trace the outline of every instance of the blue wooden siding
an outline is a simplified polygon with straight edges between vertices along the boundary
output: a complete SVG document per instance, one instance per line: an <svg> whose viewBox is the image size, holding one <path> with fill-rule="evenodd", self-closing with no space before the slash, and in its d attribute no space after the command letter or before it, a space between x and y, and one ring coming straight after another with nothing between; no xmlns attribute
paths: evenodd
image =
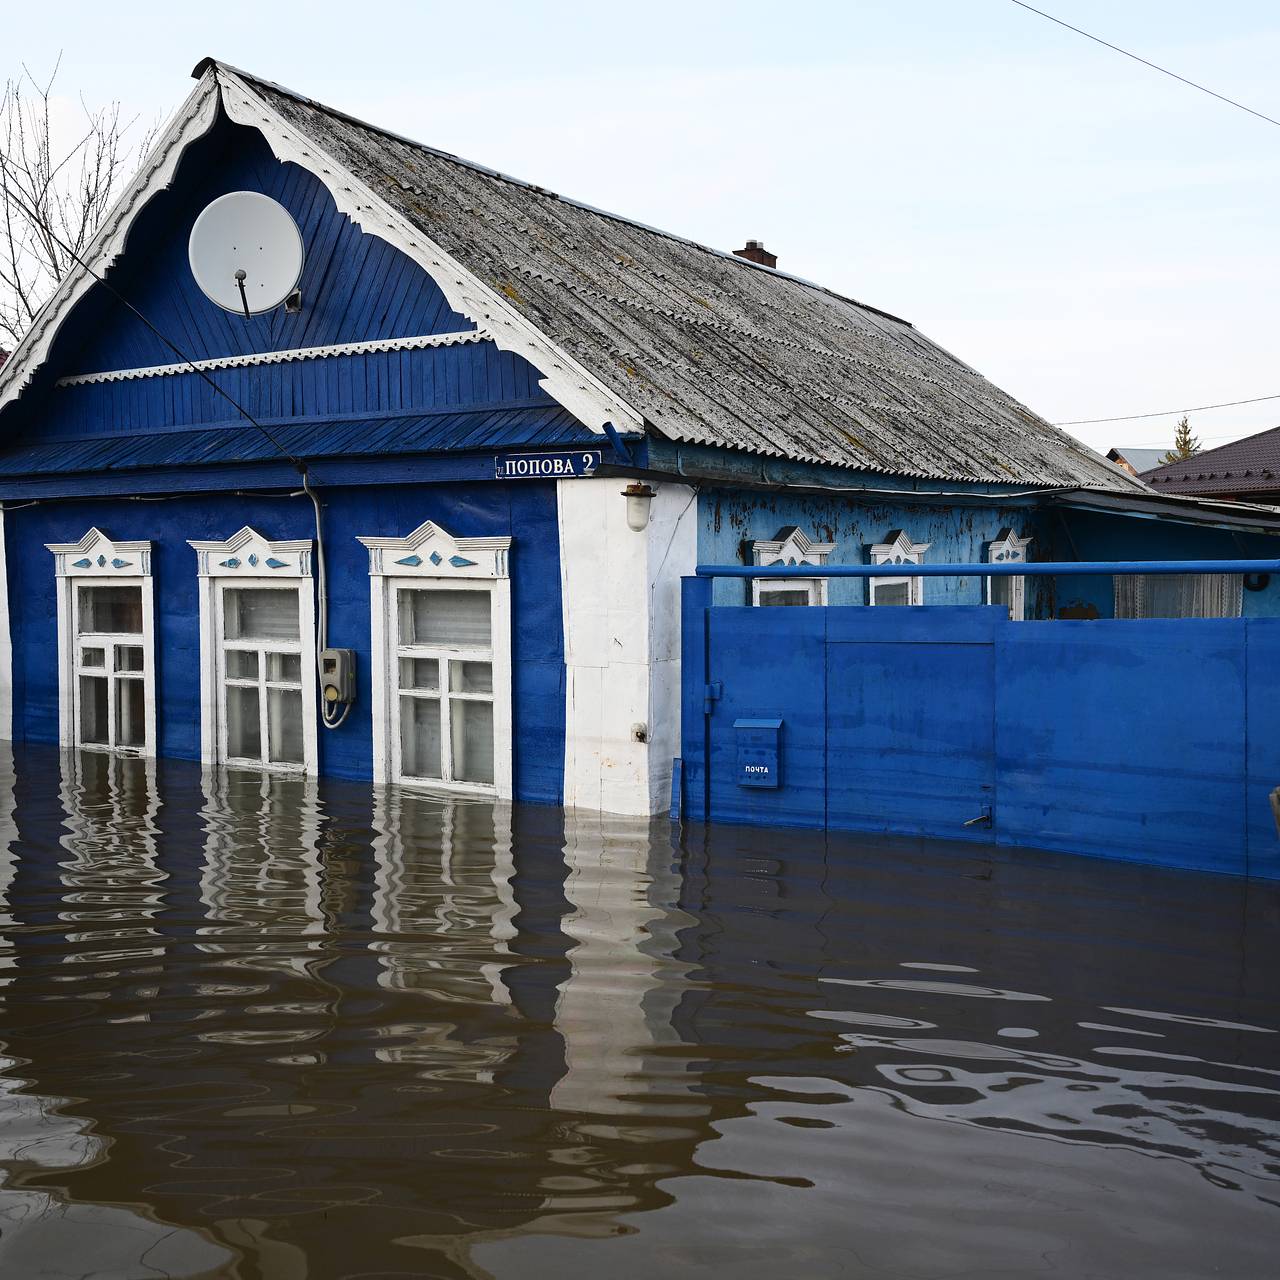
<svg viewBox="0 0 1280 1280"><path fill-rule="evenodd" d="M774 539L781 528L796 525L813 541L836 543L829 564L868 564L868 546L883 542L892 529L902 529L915 542L930 543L926 561L975 563L985 560L985 545L1007 527L1024 536L1041 537L1041 515L1025 507L1001 508L993 498L991 506L924 505L908 503L854 501L848 497L709 488L699 496L698 562L706 564L750 564L744 557L744 542ZM985 604L982 584L978 579L933 579L924 581L925 604ZM829 580L828 601L831 605L864 604L868 598L866 581L845 578ZM715 580L716 604L743 604L751 602L749 581ZM1030 617L1038 603L1038 587L1028 582L1027 610Z"/></svg>
<svg viewBox="0 0 1280 1280"><path fill-rule="evenodd" d="M347 722L337 731L320 730L321 772L330 776L368 780L372 767L370 615L368 555L357 536L406 534L429 518L457 536L512 536L514 787L516 799L557 804L562 796L565 699L558 539L554 483L531 482L520 485L403 486L385 489L331 489L322 492L330 589L330 641L357 650L359 698ZM311 538L314 531L310 502L297 498L216 494L165 501L70 501L5 511L5 528L14 658L14 739L51 744L57 741L56 597L53 558L45 543L76 541L93 525L115 538L152 540L155 589L159 755L199 760L199 618L196 556L186 539L226 538L248 523L272 539Z"/></svg>
<svg viewBox="0 0 1280 1280"><path fill-rule="evenodd" d="M867 546L882 542L890 530L900 528L914 541L930 543L924 559L930 563L977 563L986 560L986 546L1004 527L1034 539L1028 554L1038 560L1192 559L1269 558L1276 554L1277 538L1159 520L1061 508L1040 511L1028 506L1001 506L994 496L989 506L925 505L917 502L869 501L843 496L808 495L714 488L699 495L698 563L743 564L745 542L775 538L781 527L797 525L811 540L836 543L829 564L868 564ZM1113 583L1110 576L1026 580L1026 617L1055 618L1065 609L1111 619L1114 613ZM977 578L936 578L922 581L925 605L977 605L985 603L983 583ZM1280 580L1274 578L1263 590L1243 592L1243 614L1247 617L1280 616ZM865 604L868 586L864 580L832 578L828 586L830 605ZM750 583L744 580L717 580L713 588L717 606L750 603Z"/></svg>
<svg viewBox="0 0 1280 1280"><path fill-rule="evenodd" d="M121 261L111 270L110 281L190 358L198 360L386 339L474 331L476 325L451 310L430 275L383 240L364 233L339 211L324 186L304 169L275 161L258 133L224 123L188 152L171 189L157 196L136 221ZM97 287L82 301L57 338L48 364L22 398L0 415L0 437L10 442L83 439L243 424L231 403L194 372L67 387L54 386L57 377L180 363L179 358L105 290ZM212 380L259 420L310 421L357 415L401 415L453 409L554 406L539 384L539 372L522 358L482 340L461 345L318 358L208 372ZM188 267L187 242L194 219L211 199L239 188L261 191L285 203L300 224L306 250L302 312L290 316L282 308L250 321L217 308L197 289ZM526 443L518 432L509 443Z"/></svg>

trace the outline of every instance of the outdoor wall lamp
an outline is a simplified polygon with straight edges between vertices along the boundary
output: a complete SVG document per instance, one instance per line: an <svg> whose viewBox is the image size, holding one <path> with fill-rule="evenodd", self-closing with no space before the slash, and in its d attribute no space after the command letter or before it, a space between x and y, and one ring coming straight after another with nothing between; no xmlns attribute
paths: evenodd
<svg viewBox="0 0 1280 1280"><path fill-rule="evenodd" d="M656 495L655 490L645 483L636 481L629 484L622 492L627 500L627 524L633 531L640 532L646 528L649 520L650 508L653 499Z"/></svg>

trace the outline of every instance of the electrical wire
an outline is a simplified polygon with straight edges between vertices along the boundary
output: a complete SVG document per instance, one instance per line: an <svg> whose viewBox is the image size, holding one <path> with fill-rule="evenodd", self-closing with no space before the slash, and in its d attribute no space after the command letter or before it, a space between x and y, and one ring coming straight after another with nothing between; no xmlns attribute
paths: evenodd
<svg viewBox="0 0 1280 1280"><path fill-rule="evenodd" d="M59 237L46 229L47 233L75 263L131 313L180 360L237 410L240 415L261 433L268 442L298 470L304 493L311 499L315 514L318 620L318 642L315 661L317 683L321 685L321 722L326 728L335 729L344 722L353 704L345 702L342 715L335 720L330 719L324 697L321 676L321 652L327 647L328 623L328 602L321 505L310 485L306 463L291 452L233 396L188 357L185 352L154 324L127 298ZM38 223L38 214L18 198L13 197L18 208L27 217Z"/></svg>
<svg viewBox="0 0 1280 1280"><path fill-rule="evenodd" d="M1060 427L1102 424L1170 416L1176 414L1184 414L1253 404L1280 399L1280 392L1269 395L1234 401L1118 416L1060 422L1051 424Z"/></svg>
<svg viewBox="0 0 1280 1280"><path fill-rule="evenodd" d="M1280 121L1140 56L1020 0L1010 0L1016 5L1024 9L1171 78L1268 123L1280 127Z"/></svg>

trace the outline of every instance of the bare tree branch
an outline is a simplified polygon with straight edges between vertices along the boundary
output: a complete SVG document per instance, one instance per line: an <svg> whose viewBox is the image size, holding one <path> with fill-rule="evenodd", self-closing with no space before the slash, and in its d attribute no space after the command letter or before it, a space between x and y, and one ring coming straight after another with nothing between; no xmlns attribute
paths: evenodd
<svg viewBox="0 0 1280 1280"><path fill-rule="evenodd" d="M39 81L24 64L21 75L6 81L0 94L0 346L15 345L58 284L85 249L122 185L151 143L155 129L149 130L133 146L127 136L137 121L122 121L119 101L95 110L81 98L85 124L74 141L60 145L55 137L54 87L61 65L61 54L48 78Z"/></svg>

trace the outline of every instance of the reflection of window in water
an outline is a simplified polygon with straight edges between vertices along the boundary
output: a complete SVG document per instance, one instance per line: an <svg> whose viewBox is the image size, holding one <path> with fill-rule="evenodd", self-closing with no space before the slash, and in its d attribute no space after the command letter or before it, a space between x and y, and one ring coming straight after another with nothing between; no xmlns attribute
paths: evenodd
<svg viewBox="0 0 1280 1280"><path fill-rule="evenodd" d="M199 928L201 950L273 956L270 967L305 972L306 951L321 945L316 941L299 946L297 937L325 934L319 847L320 819L316 781L308 776L220 768L203 774L205 842L199 895L207 910L207 922Z"/></svg>
<svg viewBox="0 0 1280 1280"><path fill-rule="evenodd" d="M428 991L440 999L510 1001L499 975L507 959L516 908L512 892L512 842L509 806L500 802L460 800L391 789L379 793L375 811L375 886L372 910L374 930L386 939L376 944L383 964L382 986Z"/></svg>
<svg viewBox="0 0 1280 1280"><path fill-rule="evenodd" d="M162 887L166 877L157 864L159 831L157 817L160 805L154 760L78 750L63 751L60 797L65 817L60 843L67 856L59 860L59 875L66 889L59 919L95 925L91 932L65 934L68 942L94 944L91 956L82 948L63 957L67 963L83 964L87 960L116 961L164 954L164 947L134 945L138 939L158 937L158 929L137 922L158 916L164 907ZM118 910L119 927L103 924ZM151 894L139 891L153 885Z"/></svg>

